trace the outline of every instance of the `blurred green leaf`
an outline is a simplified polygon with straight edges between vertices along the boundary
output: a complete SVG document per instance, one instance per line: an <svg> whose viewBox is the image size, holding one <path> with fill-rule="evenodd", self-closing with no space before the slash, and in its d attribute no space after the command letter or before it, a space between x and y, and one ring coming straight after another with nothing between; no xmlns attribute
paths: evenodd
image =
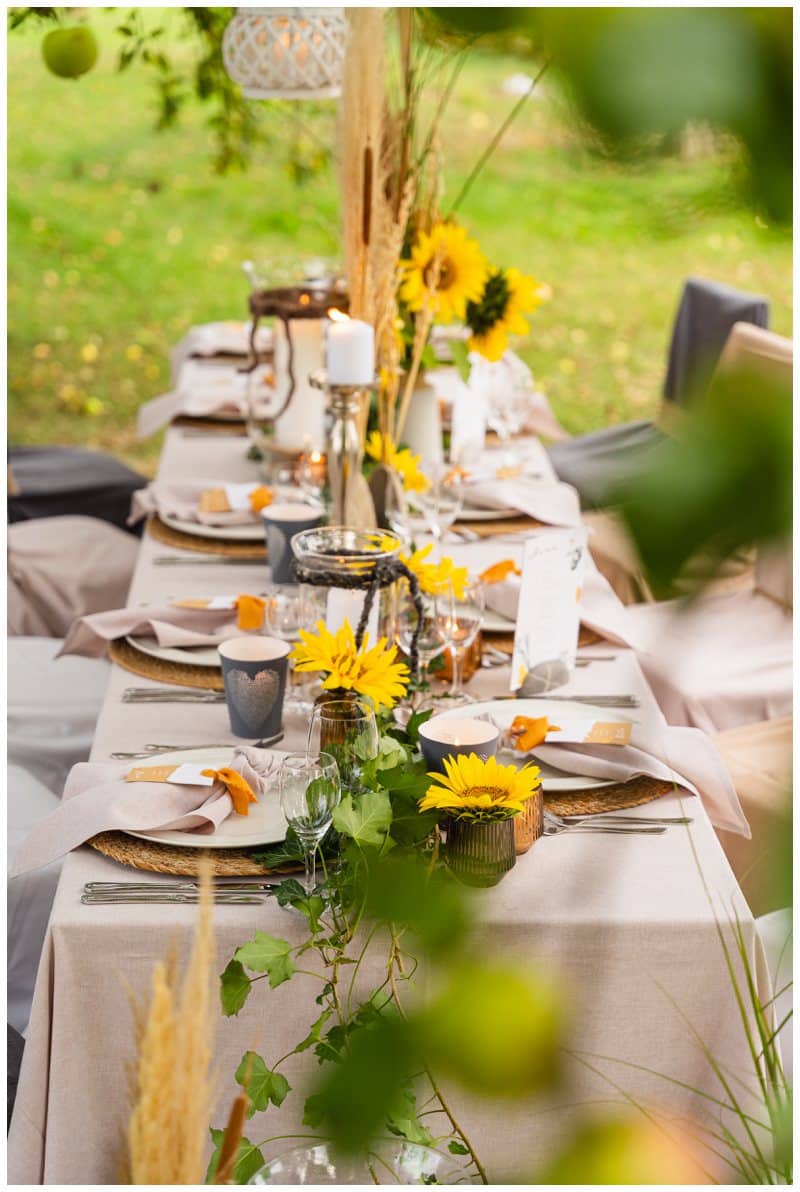
<svg viewBox="0 0 800 1192"><path fill-rule="evenodd" d="M443 986L431 1003L419 1012L413 1023L421 1049L434 1069L447 1072L475 1090L497 1096L514 1097L551 1085L556 1080L563 1027L563 992L538 975L524 975L517 969L486 962L453 965L447 969Z"/></svg>
<svg viewBox="0 0 800 1192"><path fill-rule="evenodd" d="M715 381L707 399L680 426L680 439L670 441L649 457L648 468L619 487L616 497L656 592L666 592L690 559L703 555L707 574L713 574L722 560L757 541L778 540L790 531L792 512L792 400L786 388L762 376L742 372Z"/></svg>
<svg viewBox="0 0 800 1192"><path fill-rule="evenodd" d="M433 955L443 955L463 943L469 921L463 890L445 869L430 870L425 858L416 853L411 855L394 855L374 862L367 870L365 911L368 916L378 920L402 925L410 931L423 949Z"/></svg>
<svg viewBox="0 0 800 1192"><path fill-rule="evenodd" d="M562 1152L543 1170L536 1170L536 1182L541 1184L600 1185L658 1184L662 1186L681 1184L704 1184L710 1182L698 1163L693 1160L688 1140L674 1141L667 1133L645 1118L623 1118L617 1117L579 1123Z"/></svg>

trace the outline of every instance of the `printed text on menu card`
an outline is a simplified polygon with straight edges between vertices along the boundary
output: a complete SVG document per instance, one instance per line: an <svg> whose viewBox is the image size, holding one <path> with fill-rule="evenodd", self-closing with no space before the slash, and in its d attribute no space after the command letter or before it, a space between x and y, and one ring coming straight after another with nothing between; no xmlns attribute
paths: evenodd
<svg viewBox="0 0 800 1192"><path fill-rule="evenodd" d="M580 623L580 601L587 546L587 532L583 526L565 529L546 529L531 535L525 544L517 621L511 670L510 691L518 691L528 673L535 667L556 661L563 662L569 670L574 667Z"/></svg>

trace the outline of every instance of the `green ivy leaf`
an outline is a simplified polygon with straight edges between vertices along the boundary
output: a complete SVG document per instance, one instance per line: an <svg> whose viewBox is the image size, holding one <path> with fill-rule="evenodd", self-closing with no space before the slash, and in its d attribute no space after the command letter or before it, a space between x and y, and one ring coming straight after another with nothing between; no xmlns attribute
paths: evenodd
<svg viewBox="0 0 800 1192"><path fill-rule="evenodd" d="M465 1155L469 1154L468 1149L461 1143L455 1140L451 1140L448 1145L448 1149L452 1154L461 1155Z"/></svg>
<svg viewBox="0 0 800 1192"><path fill-rule="evenodd" d="M385 790L365 791L355 802L351 795L346 795L334 812L333 819L334 827L342 834L350 837L360 846L369 845L380 847L385 843L392 818L391 803L388 794Z"/></svg>
<svg viewBox="0 0 800 1192"><path fill-rule="evenodd" d="M333 1010L325 1008L318 1018L312 1025L307 1036L295 1048L295 1053L300 1053L317 1044L321 1041L321 1033L323 1027L333 1014Z"/></svg>
<svg viewBox="0 0 800 1192"><path fill-rule="evenodd" d="M295 879L288 879L273 888L272 892L281 907L291 906L308 919L311 933L316 934L320 929L320 918L325 908L324 899L318 895L307 895L301 884Z"/></svg>
<svg viewBox="0 0 800 1192"><path fill-rule="evenodd" d="M387 1116L387 1127L392 1134L403 1138L412 1143L424 1146L434 1145L434 1137L419 1121L415 1095L410 1087L406 1087L399 1094L395 1105Z"/></svg>
<svg viewBox="0 0 800 1192"><path fill-rule="evenodd" d="M324 1098L318 1094L311 1094L306 1098L304 1109L302 1124L314 1128L318 1127L322 1123L325 1114L324 1105Z"/></svg>
<svg viewBox="0 0 800 1192"><path fill-rule="evenodd" d="M270 988L275 988L292 977L295 967L290 951L290 943L257 930L254 939L236 950L234 958L253 971L261 973L268 972Z"/></svg>
<svg viewBox="0 0 800 1192"><path fill-rule="evenodd" d="M247 1000L251 989L251 981L247 976L241 963L233 958L220 976L220 997L223 1012L225 1016L237 1015Z"/></svg>
<svg viewBox="0 0 800 1192"><path fill-rule="evenodd" d="M469 351L466 342L456 339L452 339L447 343L454 363L461 377L464 382L468 381L471 369L469 361Z"/></svg>
<svg viewBox="0 0 800 1192"><path fill-rule="evenodd" d="M233 1183L238 1184L247 1184L251 1177L265 1165L265 1160L260 1148L243 1136L240 1143L233 1172ZM210 1159L205 1178L205 1184L212 1184L215 1177L224 1137L224 1130L211 1128L210 1132L215 1148Z"/></svg>
<svg viewBox="0 0 800 1192"><path fill-rule="evenodd" d="M290 1085L284 1076L279 1072L269 1069L261 1056L254 1052L249 1051L244 1054L235 1074L236 1081L247 1091L250 1102L247 1116L252 1117L255 1112L266 1110L271 1102L278 1109L290 1090Z"/></svg>

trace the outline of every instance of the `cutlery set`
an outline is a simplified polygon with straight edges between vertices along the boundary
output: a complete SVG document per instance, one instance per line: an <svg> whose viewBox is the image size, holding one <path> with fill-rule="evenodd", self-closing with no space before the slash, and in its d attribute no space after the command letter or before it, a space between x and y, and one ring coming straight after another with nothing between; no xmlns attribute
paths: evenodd
<svg viewBox="0 0 800 1192"><path fill-rule="evenodd" d="M243 558L203 553L192 556L174 555L160 555L153 558L153 563L160 566L175 565L189 565L228 564L238 566L248 566L255 565L263 568L265 561L265 557Z"/></svg>
<svg viewBox="0 0 800 1192"><path fill-rule="evenodd" d="M192 703L225 703L225 697L224 692L206 688L182 688L175 686L163 687L141 688L136 687L126 688L122 697L122 703L164 703L169 702Z"/></svg>
<svg viewBox="0 0 800 1192"><path fill-rule="evenodd" d="M163 753L222 748L232 748L233 746L231 742L197 745L167 744L146 744L142 751L129 752L117 751L110 754L111 758L115 760L134 759L144 759L156 756ZM281 732L271 737L262 739L253 743L251 747L264 749L272 747L280 742L285 734Z"/></svg>
<svg viewBox="0 0 800 1192"><path fill-rule="evenodd" d="M84 905L106 905L120 903L157 903L197 904L200 897L200 886L197 880L187 878L168 882L151 880L129 881L99 881L89 882L84 885L81 901ZM258 905L264 903L272 885L283 880L283 875L266 876L262 877L214 877L213 894L215 904L228 905Z"/></svg>

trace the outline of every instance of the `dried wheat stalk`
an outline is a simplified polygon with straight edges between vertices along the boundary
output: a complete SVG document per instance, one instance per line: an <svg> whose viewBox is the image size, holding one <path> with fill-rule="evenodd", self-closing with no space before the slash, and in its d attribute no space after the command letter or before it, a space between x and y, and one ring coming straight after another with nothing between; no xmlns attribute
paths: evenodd
<svg viewBox="0 0 800 1192"><path fill-rule="evenodd" d="M153 972L152 996L140 1032L132 1109L128 1125L129 1173L132 1184L202 1184L205 1173L205 1155L213 1098L211 1066L214 1019L212 997L214 959L213 938L213 905L210 861L201 868L199 917L188 966L180 990L174 967L159 961Z"/></svg>

